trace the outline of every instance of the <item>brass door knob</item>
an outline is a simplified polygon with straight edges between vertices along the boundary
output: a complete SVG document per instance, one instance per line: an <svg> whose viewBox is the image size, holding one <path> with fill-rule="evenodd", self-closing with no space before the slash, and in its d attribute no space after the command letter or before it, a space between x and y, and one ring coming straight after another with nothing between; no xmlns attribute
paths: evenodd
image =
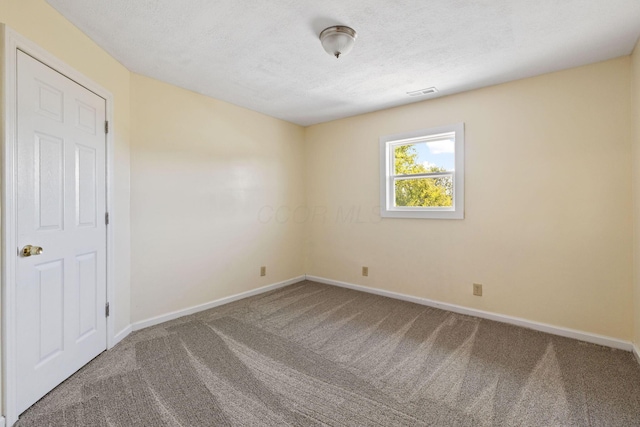
<svg viewBox="0 0 640 427"><path fill-rule="evenodd" d="M21 251L21 255L24 257L28 257L42 254L43 252L43 248L38 246L27 245L23 247Z"/></svg>

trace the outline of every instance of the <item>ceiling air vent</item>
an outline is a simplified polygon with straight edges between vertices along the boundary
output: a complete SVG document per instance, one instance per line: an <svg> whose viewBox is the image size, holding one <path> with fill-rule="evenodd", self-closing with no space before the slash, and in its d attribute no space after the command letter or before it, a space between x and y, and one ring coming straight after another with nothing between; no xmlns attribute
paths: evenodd
<svg viewBox="0 0 640 427"><path fill-rule="evenodd" d="M437 93L438 91L435 87L431 87L429 88L424 89L408 92L407 91L407 95L414 97L416 96L420 96Z"/></svg>

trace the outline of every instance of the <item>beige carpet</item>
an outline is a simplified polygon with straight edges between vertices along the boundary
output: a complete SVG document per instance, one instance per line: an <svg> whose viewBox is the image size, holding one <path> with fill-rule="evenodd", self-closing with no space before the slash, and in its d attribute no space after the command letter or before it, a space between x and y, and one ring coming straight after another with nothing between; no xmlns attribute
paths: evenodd
<svg viewBox="0 0 640 427"><path fill-rule="evenodd" d="M308 282L304 282L134 333L109 352L105 352L23 414L17 426L278 426L283 425L420 426L640 426L640 368L632 354L498 323L359 292Z"/></svg>

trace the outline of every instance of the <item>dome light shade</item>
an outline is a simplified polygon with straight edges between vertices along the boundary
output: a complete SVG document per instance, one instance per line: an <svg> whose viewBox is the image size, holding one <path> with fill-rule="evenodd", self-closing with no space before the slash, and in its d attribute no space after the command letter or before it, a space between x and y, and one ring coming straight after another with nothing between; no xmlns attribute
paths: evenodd
<svg viewBox="0 0 640 427"><path fill-rule="evenodd" d="M356 31L349 27L343 26L333 26L323 30L320 34L319 38L325 51L337 58L348 53L353 47L357 36Z"/></svg>

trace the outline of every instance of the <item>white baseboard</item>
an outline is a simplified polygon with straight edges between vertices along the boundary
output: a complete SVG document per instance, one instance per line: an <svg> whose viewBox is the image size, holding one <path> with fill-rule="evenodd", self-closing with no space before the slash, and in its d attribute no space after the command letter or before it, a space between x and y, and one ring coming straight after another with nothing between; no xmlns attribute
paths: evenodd
<svg viewBox="0 0 640 427"><path fill-rule="evenodd" d="M129 335L132 331L132 327L133 326L129 325L116 334L113 340L113 345L110 347L112 348Z"/></svg>
<svg viewBox="0 0 640 427"><path fill-rule="evenodd" d="M424 305L466 315L478 317L491 320L515 325L539 331L609 347L629 351L634 351L634 345L630 342L596 334L560 327L519 318L465 307L461 306L379 289L334 280L310 275L306 275L306 279L312 281L351 289ZM636 357L640 357L636 347Z"/></svg>
<svg viewBox="0 0 640 427"><path fill-rule="evenodd" d="M637 362L640 364L640 350L637 345L633 344L633 353L635 357Z"/></svg>
<svg viewBox="0 0 640 427"><path fill-rule="evenodd" d="M5 417L1 416L0 417L0 427L5 427Z"/></svg>
<svg viewBox="0 0 640 427"><path fill-rule="evenodd" d="M242 299L274 290L283 287L300 282L306 279L304 275L284 281L262 287L223 298L199 305L161 315L144 320L136 322L131 325L131 330L135 331L159 324L164 322L219 306L233 302Z"/></svg>

